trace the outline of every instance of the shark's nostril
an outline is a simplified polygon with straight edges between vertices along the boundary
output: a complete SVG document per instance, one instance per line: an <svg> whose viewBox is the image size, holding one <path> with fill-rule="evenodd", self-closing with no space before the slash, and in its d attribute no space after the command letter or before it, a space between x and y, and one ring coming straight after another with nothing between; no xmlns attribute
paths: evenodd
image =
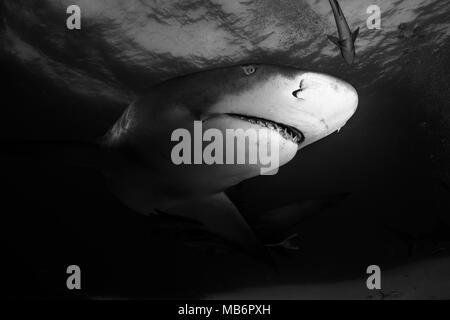
<svg viewBox="0 0 450 320"><path fill-rule="evenodd" d="M296 90L292 92L292 94L294 97L302 99L302 98L299 97L298 94L299 93L304 90L303 83L304 79L302 79L299 84L299 89Z"/></svg>
<svg viewBox="0 0 450 320"><path fill-rule="evenodd" d="M304 89L301 88L299 89L298 89L292 92L292 95L297 98L302 99L304 98L299 97L299 93Z"/></svg>

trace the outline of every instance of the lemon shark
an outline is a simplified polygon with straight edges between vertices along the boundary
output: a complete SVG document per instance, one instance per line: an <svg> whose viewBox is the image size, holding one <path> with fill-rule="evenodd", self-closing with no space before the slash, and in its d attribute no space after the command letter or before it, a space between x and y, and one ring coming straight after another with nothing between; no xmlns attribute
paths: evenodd
<svg viewBox="0 0 450 320"><path fill-rule="evenodd" d="M340 129L355 112L358 104L358 96L354 87L340 79L328 75L301 70L286 66L250 64L208 70L168 80L154 86L144 95L135 100L100 141L102 170L112 191L125 205L142 214L161 212L191 219L199 222L210 232L238 245L247 252L262 254L263 249L245 220L223 191L245 180L260 175L261 164L217 164L175 165L171 159L171 152L174 146L171 136L175 129L184 128L192 133L194 121L201 121L204 128L213 128L223 132L229 129L255 129L270 132L279 146L277 164L281 166L292 160L298 151ZM268 142L259 139L251 142L259 146Z"/></svg>
<svg viewBox="0 0 450 320"><path fill-rule="evenodd" d="M276 166L281 166L291 161L299 150L329 135L343 127L357 109L358 95L354 87L340 79L327 75L286 66L252 64L233 66L203 71L167 80L152 87L128 106L113 126L86 151L82 144L70 156L94 166L102 172L112 193L126 206L139 213L147 215L159 215L164 214L195 222L209 233L256 257L262 258L267 257L267 251L234 204L226 195L225 191L245 180L261 174L262 163L227 164L175 164L170 156L176 143L172 138L175 130L182 128L195 134L195 123L200 121L204 129L213 129L223 132L230 129L255 130L270 133L278 148ZM256 140L247 142L257 148L269 143L259 136ZM78 157L84 152L88 153L89 160L85 161L85 156Z"/></svg>

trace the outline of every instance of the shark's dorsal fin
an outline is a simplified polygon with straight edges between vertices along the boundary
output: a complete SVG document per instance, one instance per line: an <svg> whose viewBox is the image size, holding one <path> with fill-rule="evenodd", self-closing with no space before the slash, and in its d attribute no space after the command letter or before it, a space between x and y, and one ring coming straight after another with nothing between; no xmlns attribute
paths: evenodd
<svg viewBox="0 0 450 320"><path fill-rule="evenodd" d="M206 231L219 237L250 255L263 260L273 266L273 261L270 254L261 242L257 238L252 230L242 216L238 210L227 196L222 192L205 198L188 201L176 207L173 207L166 210L169 214L180 216L184 216L197 221L201 223Z"/></svg>
<svg viewBox="0 0 450 320"><path fill-rule="evenodd" d="M352 34L352 39L353 43L355 42L357 37L359 33L359 28L360 30L359 26Z"/></svg>

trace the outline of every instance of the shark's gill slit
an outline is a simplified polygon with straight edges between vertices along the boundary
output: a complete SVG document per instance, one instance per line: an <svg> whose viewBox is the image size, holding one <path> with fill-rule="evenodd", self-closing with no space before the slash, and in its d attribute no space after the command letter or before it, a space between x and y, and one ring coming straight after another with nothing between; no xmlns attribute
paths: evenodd
<svg viewBox="0 0 450 320"><path fill-rule="evenodd" d="M301 131L294 127L284 124L279 123L272 120L265 119L263 118L233 113L227 113L227 115L241 119L249 122L255 124L277 131L281 135L287 140L289 140L299 145L305 140L305 136Z"/></svg>

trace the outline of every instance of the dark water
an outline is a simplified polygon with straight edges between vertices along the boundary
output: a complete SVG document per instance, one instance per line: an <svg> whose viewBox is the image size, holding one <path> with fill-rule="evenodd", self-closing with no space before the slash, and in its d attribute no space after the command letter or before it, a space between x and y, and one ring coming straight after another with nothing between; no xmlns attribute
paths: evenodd
<svg viewBox="0 0 450 320"><path fill-rule="evenodd" d="M366 266L377 263L384 270L401 270L392 276L393 290L401 292L414 289L396 281L410 271L420 269L428 262L440 272L434 282L448 281L448 274L438 265L449 261L435 259L448 256L450 197L450 88L450 3L446 1L340 1L352 29L360 26L355 65L348 67L325 35L336 32L328 1L266 1L202 3L198 1L157 4L133 1L126 8L113 1L107 9L87 1L78 1L86 14L82 31L72 34L65 29L65 8L52 1L43 1L39 6L23 1L4 1L1 35L2 78L2 140L23 139L66 139L85 140L101 136L133 98L160 80L203 69L251 61L292 65L337 76L353 84L358 90L360 101L358 111L342 131L306 148L276 175L254 178L229 191L235 200L244 199L249 207L275 206L279 203L349 192L349 197L332 207L322 210L290 231L300 233L301 250L287 255L274 254L280 270L278 274L267 266L235 252L216 253L188 246L180 235L152 228L152 221L125 208L108 192L100 175L92 170L71 166L31 152L22 156L2 155L1 177L6 190L2 194L2 228L6 274L3 291L15 296L44 297L53 296L70 297L75 294L65 289L65 268L71 264L81 265L85 285L80 296L173 298L202 297L257 287L270 293L270 288L288 285L301 292L304 284L316 285L361 278L364 285ZM381 30L368 30L366 7L375 3L381 7ZM449 297L449 288L430 285L423 297L431 297L439 291L442 297ZM274 297L297 297L291 290L273 290ZM427 283L423 273L410 283ZM342 288L349 293L360 283Z"/></svg>

